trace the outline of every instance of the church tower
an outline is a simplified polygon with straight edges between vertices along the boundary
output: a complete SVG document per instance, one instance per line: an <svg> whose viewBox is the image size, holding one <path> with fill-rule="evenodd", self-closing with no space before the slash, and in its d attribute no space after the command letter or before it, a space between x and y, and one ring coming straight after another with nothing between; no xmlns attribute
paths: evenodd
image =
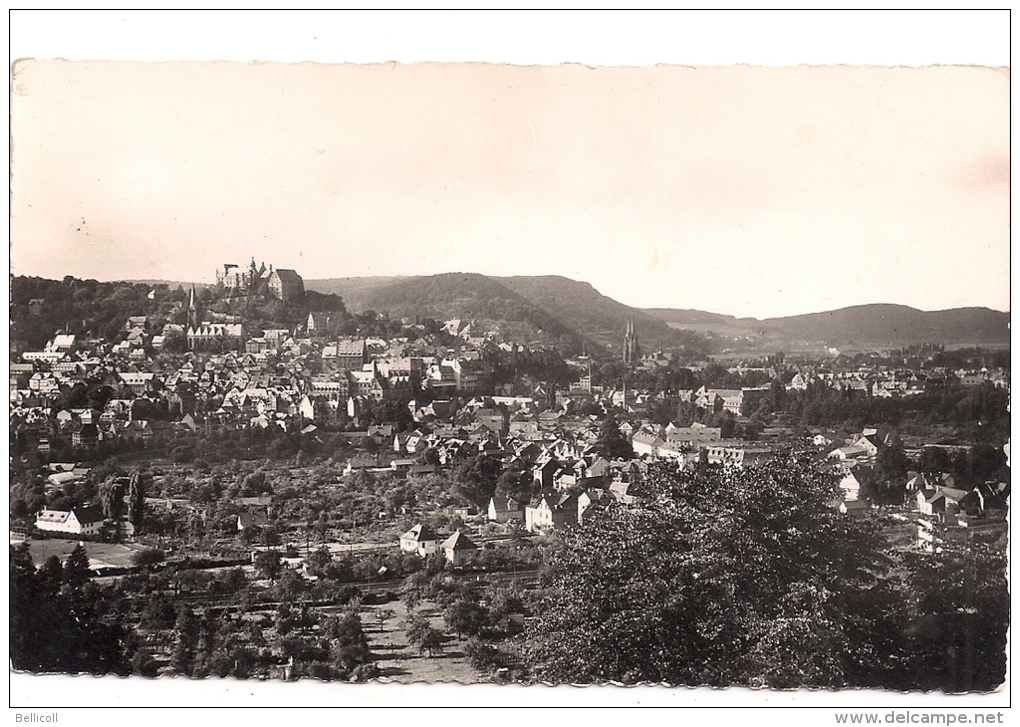
<svg viewBox="0 0 1020 727"><path fill-rule="evenodd" d="M189 295L188 316L188 327L192 330L197 330L199 325L199 313L194 284L192 284Z"/></svg>
<svg viewBox="0 0 1020 727"><path fill-rule="evenodd" d="M640 352L638 339L635 328L633 318L629 318L624 339L623 362L628 365L632 365L636 364L640 356Z"/></svg>

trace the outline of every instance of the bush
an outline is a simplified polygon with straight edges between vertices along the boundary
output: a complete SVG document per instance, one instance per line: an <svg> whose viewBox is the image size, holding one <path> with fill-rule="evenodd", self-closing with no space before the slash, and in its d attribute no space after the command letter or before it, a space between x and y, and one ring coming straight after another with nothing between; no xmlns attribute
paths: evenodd
<svg viewBox="0 0 1020 727"><path fill-rule="evenodd" d="M133 553L131 559L134 566L141 567L149 567L165 561L165 554L162 550L154 548L146 548Z"/></svg>
<svg viewBox="0 0 1020 727"><path fill-rule="evenodd" d="M409 619L407 627L407 634L409 642L417 647L420 653L428 651L430 658L437 652L441 653L444 639L442 633L432 627L424 617L413 614Z"/></svg>
<svg viewBox="0 0 1020 727"><path fill-rule="evenodd" d="M472 637L467 643L465 647L465 652L471 664L476 668L482 670L492 671L502 666L503 662L502 653L497 647L478 638Z"/></svg>

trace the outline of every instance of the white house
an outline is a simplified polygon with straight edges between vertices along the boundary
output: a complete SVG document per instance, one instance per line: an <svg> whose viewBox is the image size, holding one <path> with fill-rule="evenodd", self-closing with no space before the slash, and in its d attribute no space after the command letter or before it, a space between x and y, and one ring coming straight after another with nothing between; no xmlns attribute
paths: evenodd
<svg viewBox="0 0 1020 727"><path fill-rule="evenodd" d="M478 548L466 535L458 530L442 543L441 547L448 562L455 566L463 565Z"/></svg>
<svg viewBox="0 0 1020 727"><path fill-rule="evenodd" d="M580 523L585 512L592 503L591 499L584 491L575 496L564 492L556 495L542 497L537 506L525 508L525 525L528 532L533 532L565 527L574 527Z"/></svg>
<svg viewBox="0 0 1020 727"><path fill-rule="evenodd" d="M844 475L839 484L839 488L844 492L844 501L851 502L858 500L861 487L860 483L851 471Z"/></svg>
<svg viewBox="0 0 1020 727"><path fill-rule="evenodd" d="M498 495L494 495L490 500L488 510L488 520L503 523L513 520L519 520L523 519L523 513L519 503L515 499Z"/></svg>
<svg viewBox="0 0 1020 727"><path fill-rule="evenodd" d="M74 508L69 511L50 510L44 509L37 516L35 525L40 531L78 535L91 535L99 533L105 521L105 518L100 508L94 506L90 507Z"/></svg>
<svg viewBox="0 0 1020 727"><path fill-rule="evenodd" d="M400 537L400 547L403 552L415 553L421 557L435 554L438 550L442 537L424 524L419 524Z"/></svg>

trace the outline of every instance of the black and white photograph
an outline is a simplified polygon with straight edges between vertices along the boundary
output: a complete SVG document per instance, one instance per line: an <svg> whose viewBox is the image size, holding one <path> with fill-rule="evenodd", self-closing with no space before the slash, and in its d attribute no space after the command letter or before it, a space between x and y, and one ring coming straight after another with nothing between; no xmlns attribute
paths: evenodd
<svg viewBox="0 0 1020 727"><path fill-rule="evenodd" d="M126 54L40 52L13 56L10 74L9 619L11 706L41 722L67 685L77 697L59 706L205 706L271 689L270 705L431 700L433 706L598 705L647 697L674 707L847 706L842 719L937 722L940 709L999 724L1009 700L1010 308L1010 87L1008 13L890 13L886 18L966 28L1005 22L1005 62L750 62L635 56L512 59L444 54L367 58L316 45L356 34L344 22L429 28L456 21L480 37L543 22L542 13L46 13L34 25L89 20L139 33ZM145 33L203 24L269 30L278 21L303 40L285 56L174 51L155 59L130 55ZM552 27L647 28L653 40L699 19L715 30L795 17L829 26L883 20L883 13L548 14Z"/></svg>

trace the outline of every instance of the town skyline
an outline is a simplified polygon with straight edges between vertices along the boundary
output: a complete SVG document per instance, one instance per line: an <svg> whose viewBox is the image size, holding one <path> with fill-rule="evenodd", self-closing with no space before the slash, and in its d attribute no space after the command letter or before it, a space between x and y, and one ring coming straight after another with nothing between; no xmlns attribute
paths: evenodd
<svg viewBox="0 0 1020 727"><path fill-rule="evenodd" d="M933 310L978 306L1008 311L1009 195L1008 74L987 68L590 68L574 65L529 68L475 64L372 65L22 62L16 66L13 101L12 274L201 281L220 263L269 258L310 278L431 275L454 270L499 276L560 275L589 283L602 293L634 307L688 308L763 319L882 302Z"/></svg>

